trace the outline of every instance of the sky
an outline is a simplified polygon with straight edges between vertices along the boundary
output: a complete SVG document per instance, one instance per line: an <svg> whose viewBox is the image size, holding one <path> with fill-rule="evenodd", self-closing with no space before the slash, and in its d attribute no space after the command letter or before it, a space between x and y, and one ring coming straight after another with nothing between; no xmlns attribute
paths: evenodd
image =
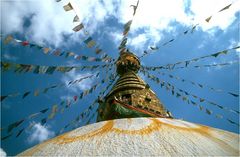
<svg viewBox="0 0 240 157"><path fill-rule="evenodd" d="M137 56L141 56L145 50L149 50L151 46L157 46L173 38L176 40L164 46L159 46L159 49L141 58L141 64L145 66L159 66L200 57L240 45L239 38L239 1L225 0L170 0L166 1L160 0L140 0L137 12L133 17L133 9L130 5L135 5L138 0L72 0L75 11L64 11L63 6L69 3L69 0L63 0L59 2L52 0L37 1L33 0L1 0L1 57L1 61L23 64L28 64L52 66L66 66L101 65L106 64L101 62L91 62L44 54L42 50L12 42L6 45L3 43L5 35L11 35L15 38L24 41L28 41L46 47L63 51L70 51L78 54L95 57L102 57L104 53L96 55L94 49L86 47L83 41L90 35L104 52L116 60L119 54L118 47L121 41L124 24L134 18L128 37L127 48ZM31 114L70 98L91 87L114 72L115 68L109 69L104 68L93 70L76 70L66 73L55 72L51 75L30 73L18 74L13 71L1 72L1 96L16 92L23 93L27 91L32 91L50 86L54 84L66 84L70 81L86 76L100 72L99 77L93 77L71 86L65 86L51 90L46 94L41 94L36 97L30 95L24 99L20 96L8 98L1 103L1 127L4 127ZM13 136L1 142L1 155L15 155L43 141L56 136L57 132L91 104L109 82L101 85L92 93L82 99L62 113L59 113L45 124L40 123L42 116L26 121L12 132L16 134L18 130L32 125L32 129L27 129L17 138ZM188 68L159 71L228 92L239 93L239 48L225 55L203 59L193 63ZM233 132L239 134L239 128L224 119L218 119L201 111L196 107L177 98L164 88L150 80L140 72L141 79L147 82L163 104L173 115L177 119L182 119L187 121ZM174 79L149 71L151 74L155 74L162 80L169 82L175 86L217 103L228 108L239 110L239 99L223 92L215 92L206 88L199 88L191 84ZM225 111L205 103L200 105L239 123L239 115ZM76 14L84 25L84 29L76 33L72 29L80 22L72 22ZM200 65L236 62L231 65L199 68L193 68L194 65ZM185 35L181 33L199 23L194 32ZM230 8L218 13L218 11L234 1ZM81 120L77 127L85 125L86 120ZM1 137L8 135L6 130L1 131ZM90 123L95 123L97 114L93 113L94 117ZM204 20L212 15L210 22ZM66 131L70 131L74 127L69 127ZM83 32L88 31L88 36Z"/></svg>

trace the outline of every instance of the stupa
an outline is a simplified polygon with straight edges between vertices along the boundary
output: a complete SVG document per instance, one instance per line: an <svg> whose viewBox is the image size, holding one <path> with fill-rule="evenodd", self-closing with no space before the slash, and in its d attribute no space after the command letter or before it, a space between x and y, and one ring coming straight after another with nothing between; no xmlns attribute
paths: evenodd
<svg viewBox="0 0 240 157"><path fill-rule="evenodd" d="M134 54L128 51L123 51L116 62L117 71L119 78L108 94L103 98L99 99L99 108L98 112L97 123L92 124L78 128L74 130L63 134L33 147L19 154L21 156L211 156L239 156L239 135L226 131L188 122L182 120L174 119L170 112L166 110L163 104L149 86L139 77L137 73L140 67L140 61Z"/></svg>

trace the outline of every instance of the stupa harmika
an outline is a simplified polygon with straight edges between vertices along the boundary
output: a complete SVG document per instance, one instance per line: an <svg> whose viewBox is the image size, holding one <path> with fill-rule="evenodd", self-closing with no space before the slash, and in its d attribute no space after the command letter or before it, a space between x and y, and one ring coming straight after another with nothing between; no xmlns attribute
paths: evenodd
<svg viewBox="0 0 240 157"><path fill-rule="evenodd" d="M239 155L239 136L233 133L209 127L191 123L185 121L174 119L171 115L165 108L154 92L150 88L137 74L140 67L140 61L133 53L127 51L120 53L120 56L116 62L117 72L120 77L105 98L99 101L99 106L97 123L85 126L79 128L56 137L31 148L18 155L30 156L34 155L39 156L78 156L82 155L89 156L166 156L192 155L196 156L217 155L222 156Z"/></svg>

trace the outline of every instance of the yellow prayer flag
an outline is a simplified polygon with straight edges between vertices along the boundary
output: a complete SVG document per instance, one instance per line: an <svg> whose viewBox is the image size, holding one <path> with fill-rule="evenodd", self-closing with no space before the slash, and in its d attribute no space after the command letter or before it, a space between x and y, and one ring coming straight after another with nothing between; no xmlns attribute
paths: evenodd
<svg viewBox="0 0 240 157"><path fill-rule="evenodd" d="M44 48L43 50L46 55L50 50L50 48Z"/></svg>
<svg viewBox="0 0 240 157"><path fill-rule="evenodd" d="M12 41L13 39L14 38L10 35L9 35L5 38L4 43L5 45Z"/></svg>
<svg viewBox="0 0 240 157"><path fill-rule="evenodd" d="M66 5L64 6L63 7L65 11L69 11L73 9L73 8L70 2Z"/></svg>
<svg viewBox="0 0 240 157"><path fill-rule="evenodd" d="M73 28L73 31L77 32L84 28L84 25L82 23L78 25Z"/></svg>
<svg viewBox="0 0 240 157"><path fill-rule="evenodd" d="M39 94L39 90L38 89L34 91L34 96L38 96Z"/></svg>
<svg viewBox="0 0 240 157"><path fill-rule="evenodd" d="M75 53L73 52L69 52L69 56L75 56Z"/></svg>
<svg viewBox="0 0 240 157"><path fill-rule="evenodd" d="M87 43L87 47L90 48L94 47L96 44L96 42L92 40L91 41Z"/></svg>
<svg viewBox="0 0 240 157"><path fill-rule="evenodd" d="M52 119L55 115L58 109L58 105L55 105L52 107L52 111L48 117L48 119Z"/></svg>

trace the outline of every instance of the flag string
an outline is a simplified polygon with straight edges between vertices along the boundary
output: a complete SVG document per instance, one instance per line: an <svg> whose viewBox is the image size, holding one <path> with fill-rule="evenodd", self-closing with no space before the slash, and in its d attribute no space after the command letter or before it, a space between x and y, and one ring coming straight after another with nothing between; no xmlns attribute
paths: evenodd
<svg viewBox="0 0 240 157"><path fill-rule="evenodd" d="M20 64L8 62L5 62L1 61L1 65L3 72L13 69L15 73L22 73L31 72L35 74L46 74L50 75L57 71L58 72L64 73L69 72L75 70L79 70L81 71L85 69L95 70L93 69L103 68L107 66L112 66L113 64L96 65L90 66L48 66L42 65L24 64Z"/></svg>
<svg viewBox="0 0 240 157"><path fill-rule="evenodd" d="M188 67L189 64L199 61L199 60L211 57L215 57L215 58L221 55L226 54L224 55L234 52L238 53L237 51L233 51L240 48L240 46L235 46L237 47L234 47L220 51L207 55L200 57L194 58L189 60L181 61L171 64L164 65L160 66L142 66L144 69L149 70L166 69L172 70L178 67L175 66L182 64L184 64L184 67ZM235 61L232 63L226 63L218 64L206 65L202 65L203 66L202 67L219 66L217 65L221 66L228 65L235 63ZM197 66L193 66L197 68L201 67L201 65L196 65ZM181 68L183 67L179 67L177 68Z"/></svg>
<svg viewBox="0 0 240 157"><path fill-rule="evenodd" d="M240 97L238 96L240 95L235 92L228 92L222 89L218 89L211 87L207 85L205 85L198 83L185 79L178 77L180 76L175 76L171 74L168 74L164 72L158 72L158 74L165 76L165 75L172 79L173 79L173 78L182 82L187 82L197 87L202 88L207 88L215 92L222 92L230 95L236 97Z"/></svg>
<svg viewBox="0 0 240 157"><path fill-rule="evenodd" d="M172 38L166 41L158 46L151 46L147 49L149 50L144 50L143 56L142 54L139 58L141 58L149 54L151 54L159 50L160 48L165 46L175 41L179 38L183 36L186 36L188 34L193 34L194 32L200 24L201 22L198 23L193 25L192 24L191 28L188 29L183 32L182 32L175 37ZM237 1L233 2L227 5L221 9L217 12L214 14L217 14L221 12L230 8L230 7ZM214 15L213 13L212 15L208 16L208 17L203 19L202 21L209 23L210 23L210 21Z"/></svg>
<svg viewBox="0 0 240 157"><path fill-rule="evenodd" d="M4 45L6 45L12 42L19 44L25 47L34 48L36 48L40 50L45 54L51 55L55 56L68 58L71 57L77 60L81 60L80 59L84 61L95 62L109 62L113 59L105 53L102 58L93 57L93 56L80 55L75 53L76 52L61 50L57 48L56 49L52 49L48 47L41 46L37 44L31 43L28 41L23 41L15 38L11 35L7 35L4 40Z"/></svg>
<svg viewBox="0 0 240 157"><path fill-rule="evenodd" d="M123 37L121 41L120 46L118 48L120 53L125 51L126 50L127 38L129 32L131 27L131 25L135 16L139 3L139 0L138 0L136 5L130 5L130 7L133 7L133 14L132 19L127 22L124 26Z"/></svg>
<svg viewBox="0 0 240 157"><path fill-rule="evenodd" d="M158 77L155 76L150 74L146 71L141 70L142 73L150 79L158 84L162 85L161 86L161 88L165 87L167 91L171 91L172 95L176 95L177 98L183 98L181 99L189 104L196 105L194 106L198 105L200 110L202 111L203 110L203 106L199 105L195 102L189 99L188 97L189 95L196 99L198 99L200 103L204 102L205 101L206 103L219 108L220 109L233 113L240 114L239 111L232 109L230 109L226 107L213 102L203 98L197 96L179 88L178 88L170 83L165 81L161 81ZM238 123L231 120L227 118L226 120L232 124L239 126L239 124ZM209 115L211 115L213 112L210 110L206 108L206 113ZM223 116L218 114L216 114L215 117L218 118L223 118ZM177 90L179 91L176 91ZM182 94L184 95L181 95Z"/></svg>
<svg viewBox="0 0 240 157"><path fill-rule="evenodd" d="M85 90L82 92L81 92L79 96L73 96L72 99L63 100L60 104L55 104L51 107L52 109L51 113L46 117L41 119L41 124L44 125L48 120L53 119L56 115L58 113L63 113L65 108L68 108L73 105L77 103L77 101L81 99L90 93L91 93L98 87L109 80L107 79L111 79L112 76L111 75L107 78L105 78L100 81L94 85L89 89ZM8 133L10 133L13 129L18 127L21 124L28 118L23 118L25 119L19 120L11 124L6 127L1 128L1 130L6 130L4 129L8 128ZM27 117L35 117L36 115L36 113L34 113ZM51 108L47 108L47 109L44 113L48 110ZM65 107L64 105L65 103Z"/></svg>

